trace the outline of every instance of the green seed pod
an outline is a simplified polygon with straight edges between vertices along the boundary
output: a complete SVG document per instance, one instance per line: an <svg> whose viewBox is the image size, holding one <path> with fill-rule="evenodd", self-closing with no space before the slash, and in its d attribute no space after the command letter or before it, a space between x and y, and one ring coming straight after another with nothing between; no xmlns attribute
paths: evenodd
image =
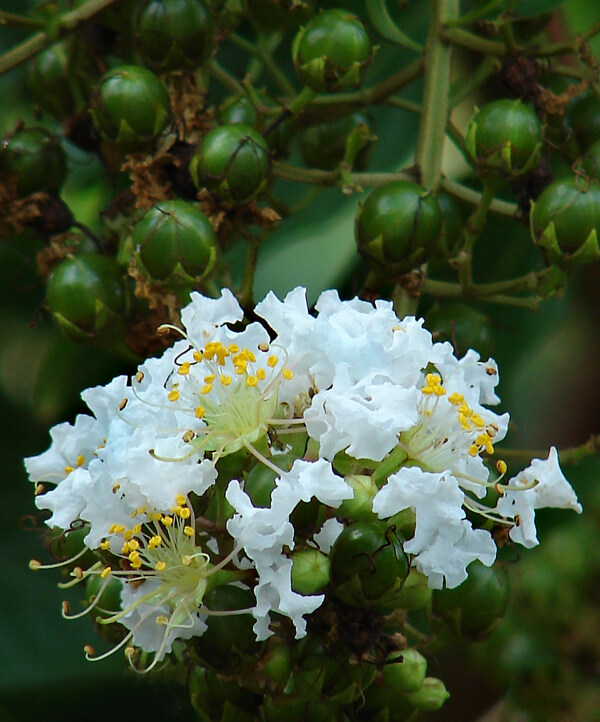
<svg viewBox="0 0 600 722"><path fill-rule="evenodd" d="M42 128L21 128L3 139L0 145L0 174L14 178L18 192L23 197L39 191L55 193L59 190L67 175L67 167L65 154L57 138Z"/></svg>
<svg viewBox="0 0 600 722"><path fill-rule="evenodd" d="M292 563L291 580L293 590L300 594L307 595L317 594L323 590L329 582L330 563L328 557L317 549L305 548L306 549L295 550L292 554Z"/></svg>
<svg viewBox="0 0 600 722"><path fill-rule="evenodd" d="M105 579L101 578L99 574L91 574L88 578L86 584L86 597L88 605L94 604L95 616L109 616L110 612L114 613L121 609L121 597L122 583L119 579L112 575Z"/></svg>
<svg viewBox="0 0 600 722"><path fill-rule="evenodd" d="M247 203L259 194L266 187L269 171L269 160L267 143L252 127L242 124L221 126L210 131L205 137L200 148L190 162L190 172L196 185L200 190L204 185L216 196L229 203L239 205Z"/></svg>
<svg viewBox="0 0 600 722"><path fill-rule="evenodd" d="M293 664L292 655L289 646L287 646L276 636L274 635L268 639L268 648L262 659L262 672L269 681L274 683L279 687L284 687L289 678Z"/></svg>
<svg viewBox="0 0 600 722"><path fill-rule="evenodd" d="M434 614L443 619L453 633L465 639L476 640L483 639L490 635L498 624L506 611L509 595L508 581L505 572L499 567L487 567L477 560L468 565L468 578L458 588L434 590L432 596L432 609Z"/></svg>
<svg viewBox="0 0 600 722"><path fill-rule="evenodd" d="M501 99L487 104L475 113L466 131L465 144L468 151L478 166L482 175L497 174L503 177L515 177L538 166L542 144L542 129L540 121L534 111L520 100Z"/></svg>
<svg viewBox="0 0 600 722"><path fill-rule="evenodd" d="M439 710L450 695L442 681L435 678L430 677L425 679L421 688L417 691L407 695L409 702L416 707L425 711L432 712Z"/></svg>
<svg viewBox="0 0 600 722"><path fill-rule="evenodd" d="M64 43L56 43L48 48L32 59L27 68L27 85L33 99L41 108L60 120L73 113L75 108L75 102L70 84L68 55Z"/></svg>
<svg viewBox="0 0 600 722"><path fill-rule="evenodd" d="M292 51L293 61L300 79L306 85L316 91L335 92L360 86L374 54L372 45L363 23L352 13L342 9L333 9L324 11L315 16L299 31L294 40Z"/></svg>
<svg viewBox="0 0 600 722"><path fill-rule="evenodd" d="M217 615L207 615L207 629L203 634L192 641L194 653L203 663L219 672L231 672L256 661L255 657L261 645L257 642L253 630L254 618L248 613L245 614ZM255 606L254 594L249 590L228 585L216 587L205 595L203 603L206 608L213 611L234 611Z"/></svg>
<svg viewBox="0 0 600 722"><path fill-rule="evenodd" d="M90 253L64 259L49 276L47 291L47 301L50 312L64 334L73 340L101 344L121 336L124 324L124 317L127 309L126 291L121 269L113 258Z"/></svg>
<svg viewBox="0 0 600 722"><path fill-rule="evenodd" d="M183 282L190 278L200 279L207 275L213 267L216 256L216 241L213 229L206 215L193 203L181 200L166 200L152 207L134 227L132 234L133 246L149 275L156 280L174 280L183 275Z"/></svg>
<svg viewBox="0 0 600 722"><path fill-rule="evenodd" d="M392 269L394 273L406 273L427 260L439 237L441 226L441 211L434 196L417 184L406 181L396 181L388 184L372 192L360 207L356 219L355 234L359 252L372 263L388 271Z"/></svg>
<svg viewBox="0 0 600 722"><path fill-rule="evenodd" d="M313 11L314 0L247 0L247 5L249 18L261 31L268 30L274 30L295 27L309 19Z"/></svg>
<svg viewBox="0 0 600 722"><path fill-rule="evenodd" d="M569 104L565 110L565 114L568 127L572 130L578 145L581 154L585 153L590 147L594 143L600 139L600 101L595 94L588 92L575 97Z"/></svg>
<svg viewBox="0 0 600 722"><path fill-rule="evenodd" d="M253 127L256 131L262 134L271 124L275 120L274 116L266 116L260 115L247 94L229 96L219 107L218 118L221 125L231 125L242 124ZM284 121L278 125L266 135L265 139L270 150L276 153L280 153L286 150L292 135L292 128L289 121ZM263 92L256 92L256 100L266 108L283 108Z"/></svg>
<svg viewBox="0 0 600 722"><path fill-rule="evenodd" d="M377 521L368 523L358 522L345 528L335 542L330 553L332 586L337 597L347 605L358 608L370 608L385 610L395 605L395 595L402 587L409 573L409 565L407 557L402 548L403 539L397 535L394 527L390 527L384 522Z"/></svg>
<svg viewBox="0 0 600 722"><path fill-rule="evenodd" d="M346 151L346 141L351 132L360 124L368 125L366 117L358 113L330 122L320 123L306 128L299 137L299 148L303 159L308 166L324 170L331 170L337 167L344 159ZM366 168L373 141L368 141L358 153L354 163L354 168L360 171Z"/></svg>
<svg viewBox="0 0 600 722"><path fill-rule="evenodd" d="M66 561L72 559L78 555L86 546L84 539L89 532L89 525L83 525L82 527L73 529L67 532L57 527L53 528L49 533L48 538L48 547L53 556L60 561ZM71 571L74 567L79 566L86 569L98 560L93 551L88 549L85 554L79 557L71 564L65 566L65 570Z"/></svg>
<svg viewBox="0 0 600 722"><path fill-rule="evenodd" d="M93 97L90 111L95 126L103 137L113 142L124 150L133 150L142 148L156 138L165 127L170 111L170 103L167 89L159 78L146 68L131 65L119 67L103 76Z"/></svg>
<svg viewBox="0 0 600 722"><path fill-rule="evenodd" d="M459 354L463 355L468 349L476 349L481 355L483 359L487 359L493 352L493 330L491 320L482 312L469 305L458 303L450 303L435 308L427 315L427 326L432 332L436 340L451 342Z"/></svg>
<svg viewBox="0 0 600 722"><path fill-rule="evenodd" d="M210 54L214 46L214 29L210 11L204 0L149 0L138 14L136 25L136 37L137 45L146 63L156 70L164 71L185 68L197 68Z"/></svg>
<svg viewBox="0 0 600 722"><path fill-rule="evenodd" d="M352 489L354 493L353 498L344 500L339 508L337 509L336 514L340 519L349 519L367 522L376 520L377 516L372 510L372 502L379 489L371 477L363 475L351 475L344 478L345 480Z"/></svg>
<svg viewBox="0 0 600 722"><path fill-rule="evenodd" d="M573 176L552 183L544 190L532 206L530 221L532 236L548 261L562 267L570 267L600 258L600 250L598 246L598 234L600 230L600 185L580 177Z"/></svg>
<svg viewBox="0 0 600 722"><path fill-rule="evenodd" d="M462 206L456 199L444 192L437 192L436 198L442 214L442 230L441 237L443 246L448 253L453 253L456 249L463 236L464 227L464 223L466 219Z"/></svg>

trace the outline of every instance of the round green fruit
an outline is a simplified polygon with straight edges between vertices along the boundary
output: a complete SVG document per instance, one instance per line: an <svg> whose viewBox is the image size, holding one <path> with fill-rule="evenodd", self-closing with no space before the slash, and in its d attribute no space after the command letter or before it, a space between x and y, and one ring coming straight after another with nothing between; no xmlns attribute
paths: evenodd
<svg viewBox="0 0 600 722"><path fill-rule="evenodd" d="M327 556L318 550L310 548L293 551L292 558L292 568L291 575L292 589L300 594L307 595L317 594L323 590L329 582L330 574L330 562Z"/></svg>
<svg viewBox="0 0 600 722"><path fill-rule="evenodd" d="M15 180L17 190L22 197L40 191L55 193L59 190L67 175L67 166L65 154L57 138L42 128L22 128L1 140L0 148L0 173L5 174Z"/></svg>
<svg viewBox="0 0 600 722"><path fill-rule="evenodd" d="M355 233L359 252L370 261L386 270L402 273L409 271L427 260L439 238L442 220L440 208L434 196L419 185L406 181L396 181L388 184L372 192L360 207L356 220Z"/></svg>
<svg viewBox="0 0 600 722"><path fill-rule="evenodd" d="M542 126L534 110L519 100L502 99L487 104L474 115L466 132L465 141L468 150L483 172L496 171L502 174L517 175L538 165L542 141Z"/></svg>
<svg viewBox="0 0 600 722"><path fill-rule="evenodd" d="M216 256L216 241L213 229L206 215L193 203L181 200L167 200L153 206L135 226L132 235L133 245L150 277L161 281L168 279L179 269L192 278L202 278L212 269Z"/></svg>
<svg viewBox="0 0 600 722"><path fill-rule="evenodd" d="M151 71L142 67L130 65L117 68L103 76L92 99L90 112L95 126L103 137L113 142L124 150L132 150L142 148L157 137L164 129L170 113L170 103L167 89L160 79Z"/></svg>
<svg viewBox="0 0 600 722"><path fill-rule="evenodd" d="M586 152L594 142L600 140L600 99L594 94L590 92L578 96L572 100L567 107L565 113L568 126L572 131L582 154Z"/></svg>
<svg viewBox="0 0 600 722"><path fill-rule="evenodd" d="M214 46L214 29L210 11L204 0L149 0L140 11L136 24L136 37L137 45L146 63L155 69L163 71L184 68L197 68L210 54Z"/></svg>
<svg viewBox="0 0 600 722"><path fill-rule="evenodd" d="M196 185L200 189L204 186L215 195L225 201L234 205L241 205L250 201L265 188L269 173L269 159L267 142L252 127L242 124L220 126L212 130L204 138L200 148L190 163L190 172Z"/></svg>
<svg viewBox="0 0 600 722"><path fill-rule="evenodd" d="M373 55L373 48L365 27L358 17L346 10L340 9L324 10L314 17L300 30L295 39L292 50L293 61L300 79L304 84L315 91L335 92L360 86Z"/></svg>
<svg viewBox="0 0 600 722"><path fill-rule="evenodd" d="M51 314L65 335L75 340L101 343L119 337L122 332L127 305L126 300L126 291L121 269L113 258L90 253L64 259L54 270L49 278L47 289L47 303Z"/></svg>

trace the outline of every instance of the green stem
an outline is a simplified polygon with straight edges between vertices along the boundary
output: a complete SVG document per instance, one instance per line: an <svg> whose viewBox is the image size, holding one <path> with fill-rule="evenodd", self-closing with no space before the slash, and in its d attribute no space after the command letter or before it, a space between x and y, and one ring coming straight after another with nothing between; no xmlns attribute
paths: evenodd
<svg viewBox="0 0 600 722"><path fill-rule="evenodd" d="M507 294L523 291L531 286L525 284L523 277L509 281L487 284L471 285L467 290L459 283L448 282L429 279L424 279L421 289L421 293L427 293L434 296L455 299L465 298L464 299L529 308L536 311L540 301L545 299L538 297L515 297Z"/></svg>
<svg viewBox="0 0 600 722"><path fill-rule="evenodd" d="M566 448L558 451L559 459L561 464L575 464L588 456L596 454L600 451L600 434L591 436L586 442L578 446ZM501 456L506 459L513 459L517 461L529 461L534 458L546 458L548 454L548 449L542 450L510 449L502 449Z"/></svg>
<svg viewBox="0 0 600 722"><path fill-rule="evenodd" d="M247 254L240 287L237 295L241 306L245 310L251 309L254 304L253 296L254 288L254 281L258 260L260 241L256 236L244 231L242 234L246 240L248 245Z"/></svg>
<svg viewBox="0 0 600 722"><path fill-rule="evenodd" d="M9 27L24 30L39 30L45 27L46 23L43 19L37 18L31 18L3 11L0 10L0 27Z"/></svg>
<svg viewBox="0 0 600 722"><path fill-rule="evenodd" d="M0 56L0 75L7 72L27 61L69 33L74 31L92 17L116 2L116 0L89 0L85 4L67 13L52 24L52 32L48 31L37 33L22 43Z"/></svg>
<svg viewBox="0 0 600 722"><path fill-rule="evenodd" d="M209 61L208 66L209 71L212 76L225 87L235 94L242 95L244 94L244 89L240 82L232 75L227 71L213 58L213 59Z"/></svg>
<svg viewBox="0 0 600 722"><path fill-rule="evenodd" d="M442 32L442 36L446 41L475 51L485 55L505 56L506 52L505 43L488 40L468 31L454 27L446 27Z"/></svg>
<svg viewBox="0 0 600 722"><path fill-rule="evenodd" d="M340 177L338 170L328 171L301 168L275 161L271 164L273 175L284 179L313 185L334 186L339 183ZM366 173L360 172L350 173L346 176L354 185L366 187L378 187L397 180L414 180L414 176L407 172L400 172L391 173Z"/></svg>
<svg viewBox="0 0 600 722"><path fill-rule="evenodd" d="M397 283L392 293L393 307L396 315L401 319L407 316L412 316L416 315L419 300L418 296L411 295L404 287Z"/></svg>
<svg viewBox="0 0 600 722"><path fill-rule="evenodd" d="M386 103L388 105L419 114L422 113L422 108L420 104L394 96L390 96L392 97L387 98Z"/></svg>
<svg viewBox="0 0 600 722"><path fill-rule="evenodd" d="M227 37L236 45L258 59L275 82L282 93L286 95L294 95L296 91L285 75L274 61L272 55L273 52L278 45L281 39L281 34L277 33L267 37L261 36L257 44L255 45L236 33L232 33Z"/></svg>
<svg viewBox="0 0 600 722"><path fill-rule="evenodd" d="M452 47L442 39L442 31L445 24L456 19L459 14L459 0L433 0L429 32L426 46L425 69L425 79L420 127L417 141L416 162L421 172L421 183L427 190L436 190L440 182L443 150L449 107L450 69Z"/></svg>
<svg viewBox="0 0 600 722"><path fill-rule="evenodd" d="M449 194L472 205L478 206L481 202L481 193L480 193L453 180L444 178L441 182L441 187ZM489 206L489 210L497 215L509 218L513 220L518 214L519 210L516 204L496 199L494 199Z"/></svg>

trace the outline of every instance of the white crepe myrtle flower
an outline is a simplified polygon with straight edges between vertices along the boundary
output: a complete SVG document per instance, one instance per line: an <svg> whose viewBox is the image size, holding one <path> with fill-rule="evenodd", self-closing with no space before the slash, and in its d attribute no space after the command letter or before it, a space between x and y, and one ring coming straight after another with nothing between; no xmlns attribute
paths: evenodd
<svg viewBox="0 0 600 722"><path fill-rule="evenodd" d="M324 603L325 594L303 595L292 590L290 552L296 544L315 544L326 554L343 528L334 511L354 494L341 473L368 475L377 489L372 509L384 520L405 509L414 510L417 528L403 548L433 587L456 586L466 579L466 567L476 559L489 566L495 559L496 545L489 531L472 527L467 510L510 527L510 538L528 546L536 543L533 510L547 505L581 510L559 467L555 450L505 484L506 463L499 461L492 473L489 461L508 428L508 414L496 414L487 407L497 403L498 370L493 360L483 362L474 350L457 360L449 343L435 343L420 319L398 319L390 302L341 301L336 291L327 291L318 298L315 315L309 312L305 289L295 289L281 301L270 293L254 310L263 321L242 326L244 314L230 290L213 300L195 292L181 314L182 328L165 324L158 333L178 335L160 357L146 360L130 380L123 376L81 394L92 413L52 429L50 449L24 462L35 486L37 508L50 512L47 524L65 532L84 527L86 544L77 556L58 564L72 568L70 586L91 578L104 586L117 579L122 585L120 609L104 611L100 624L122 624L123 639L105 654L86 653L90 659L100 659L121 648L135 666L137 647L151 654L147 670L162 660L176 642L203 634L213 612L205 603L208 592L223 584L237 584L253 591L256 604L230 613L252 614L257 640L269 637L272 613L290 619L298 639L306 634L307 618ZM314 499L327 508L327 521L307 539L290 521L298 504ZM484 498L491 486L501 495L495 508L486 507ZM268 502L262 494L254 470L268 475ZM98 559L85 570L76 563L90 549ZM85 610L69 618L94 610L96 600Z"/></svg>

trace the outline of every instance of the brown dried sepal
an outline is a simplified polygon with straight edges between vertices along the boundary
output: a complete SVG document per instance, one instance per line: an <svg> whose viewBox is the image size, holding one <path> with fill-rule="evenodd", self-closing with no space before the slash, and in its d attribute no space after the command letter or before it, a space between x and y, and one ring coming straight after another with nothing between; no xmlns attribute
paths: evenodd
<svg viewBox="0 0 600 722"><path fill-rule="evenodd" d="M56 266L70 254L73 254L78 248L81 238L79 234L68 231L68 232L52 237L49 241L48 245L38 252L36 256L36 263L38 275L44 278L48 276Z"/></svg>
<svg viewBox="0 0 600 722"><path fill-rule="evenodd" d="M165 76L175 122L175 129L178 139L195 145L214 125L214 113L205 107L207 92L198 85L193 71L178 70L171 72Z"/></svg>

